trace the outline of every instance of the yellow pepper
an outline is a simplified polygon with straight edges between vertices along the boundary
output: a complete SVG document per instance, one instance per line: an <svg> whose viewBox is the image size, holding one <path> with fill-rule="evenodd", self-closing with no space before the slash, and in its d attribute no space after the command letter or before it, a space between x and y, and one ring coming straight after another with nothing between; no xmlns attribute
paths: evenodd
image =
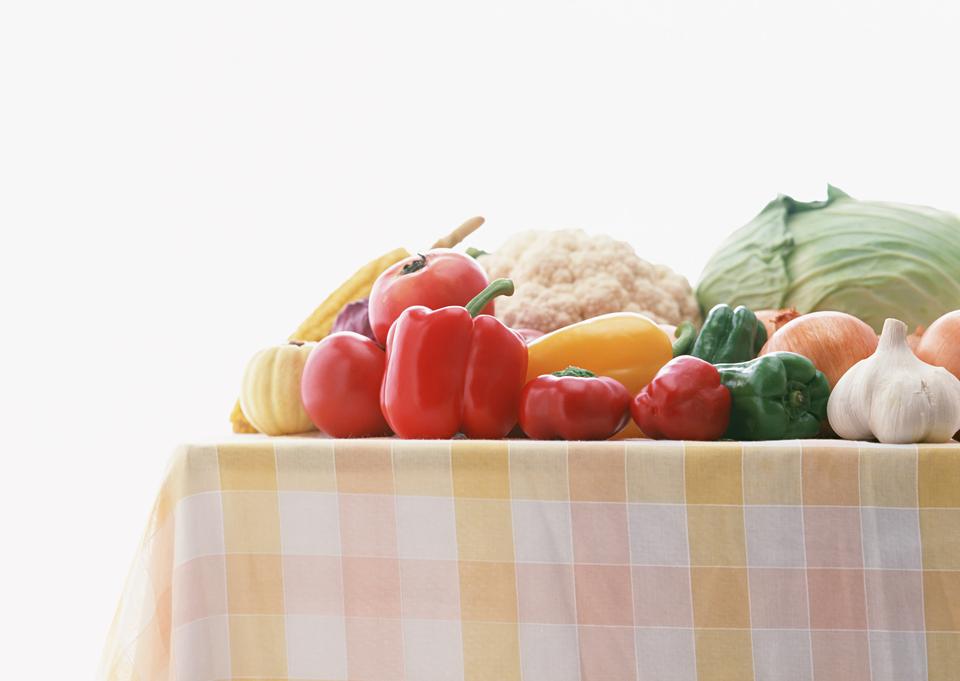
<svg viewBox="0 0 960 681"><path fill-rule="evenodd" d="M571 365L591 371L598 375L611 377L622 383L632 395L636 395L672 357L672 344L668 335L646 316L630 312L618 312L598 316L561 328L536 339L528 345L528 359L527 382L540 375L559 371ZM619 437L634 437L642 435L632 422L619 433Z"/></svg>

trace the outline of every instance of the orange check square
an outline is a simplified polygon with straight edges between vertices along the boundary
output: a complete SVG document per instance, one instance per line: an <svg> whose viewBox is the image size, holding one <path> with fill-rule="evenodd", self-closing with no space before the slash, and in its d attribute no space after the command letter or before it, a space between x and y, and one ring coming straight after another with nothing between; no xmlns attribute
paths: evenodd
<svg viewBox="0 0 960 681"><path fill-rule="evenodd" d="M742 447L740 443L725 443L702 444L685 443L685 460L684 467L687 504L734 504L739 505L743 503L742 471Z"/></svg>
<svg viewBox="0 0 960 681"><path fill-rule="evenodd" d="M284 614L284 595L282 561L280 555L233 554L226 556L227 600L231 614L265 615L269 614L280 615Z"/></svg>

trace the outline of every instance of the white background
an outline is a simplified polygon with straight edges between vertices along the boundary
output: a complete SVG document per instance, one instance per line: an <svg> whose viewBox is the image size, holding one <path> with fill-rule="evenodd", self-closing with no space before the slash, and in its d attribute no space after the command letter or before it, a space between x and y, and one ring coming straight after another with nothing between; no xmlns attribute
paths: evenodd
<svg viewBox="0 0 960 681"><path fill-rule="evenodd" d="M246 359L260 347L284 339L330 290L364 262L395 247L422 248L469 216L482 213L489 221L470 242L491 249L519 228L575 226L628 239L644 258L669 264L693 280L717 242L780 192L821 199L828 181L856 196L930 204L960 212L959 4L948 0L817 2L648 0L644 2L326 2L62 2L15 0L0 5L0 444L0 607L5 625L3 673L10 678L90 678L168 456L177 442L224 433Z"/></svg>

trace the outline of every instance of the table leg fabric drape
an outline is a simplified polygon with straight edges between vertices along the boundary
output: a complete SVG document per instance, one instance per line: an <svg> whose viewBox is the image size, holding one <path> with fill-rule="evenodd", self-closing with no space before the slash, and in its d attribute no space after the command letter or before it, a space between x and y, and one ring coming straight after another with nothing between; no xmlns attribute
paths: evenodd
<svg viewBox="0 0 960 681"><path fill-rule="evenodd" d="M264 679L463 681L775 681L960 679L960 445L893 446L825 440L758 443L599 442L342 440L250 437L214 445L188 445L175 452L110 632L100 671L100 681Z"/></svg>

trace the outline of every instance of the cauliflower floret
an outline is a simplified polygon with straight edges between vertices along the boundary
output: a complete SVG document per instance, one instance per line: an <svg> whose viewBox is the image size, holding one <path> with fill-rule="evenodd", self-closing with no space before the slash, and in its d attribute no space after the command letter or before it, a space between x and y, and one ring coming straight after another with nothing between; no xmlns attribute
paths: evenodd
<svg viewBox="0 0 960 681"><path fill-rule="evenodd" d="M581 230L524 231L511 238L496 253L481 255L478 259L492 279L504 277L514 279L517 293L510 297L501 297L496 302L496 315L512 328L529 328L547 332L601 314L620 311L640 312L659 323L676 324L688 320L700 323L699 307L689 282L666 266L652 264L638 257L630 245L603 235L591 236Z"/></svg>

